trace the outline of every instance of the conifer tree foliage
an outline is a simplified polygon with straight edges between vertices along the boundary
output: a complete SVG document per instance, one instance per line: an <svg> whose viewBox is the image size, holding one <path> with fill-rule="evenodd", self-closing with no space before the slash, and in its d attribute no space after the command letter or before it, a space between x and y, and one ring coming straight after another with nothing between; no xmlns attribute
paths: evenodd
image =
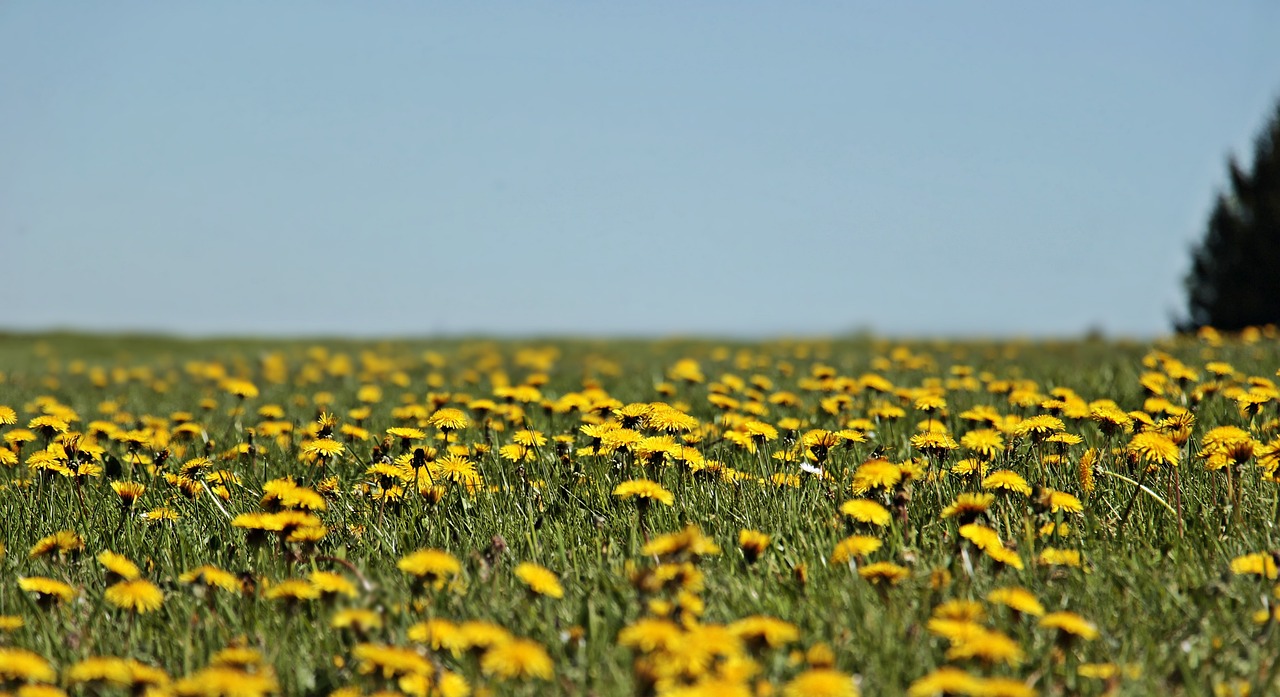
<svg viewBox="0 0 1280 697"><path fill-rule="evenodd" d="M1226 330L1280 323L1280 102L1276 109L1267 125L1255 140L1252 166L1246 171L1233 156L1228 163L1230 190L1219 194L1209 219L1205 236L1193 252L1192 267L1185 280L1188 297L1187 315L1179 329L1192 330L1207 325Z"/></svg>

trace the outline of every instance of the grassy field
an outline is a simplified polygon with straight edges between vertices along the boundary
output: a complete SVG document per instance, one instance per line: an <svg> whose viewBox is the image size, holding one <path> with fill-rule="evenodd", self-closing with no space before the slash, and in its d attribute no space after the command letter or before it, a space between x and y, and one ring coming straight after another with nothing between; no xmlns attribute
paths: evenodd
<svg viewBox="0 0 1280 697"><path fill-rule="evenodd" d="M180 341L156 337L0 336L0 690L33 695L475 694L688 695L1259 695L1280 693L1279 482L1280 346L1270 330L1232 338L1210 334L1154 343L793 341L754 343L599 341Z"/></svg>

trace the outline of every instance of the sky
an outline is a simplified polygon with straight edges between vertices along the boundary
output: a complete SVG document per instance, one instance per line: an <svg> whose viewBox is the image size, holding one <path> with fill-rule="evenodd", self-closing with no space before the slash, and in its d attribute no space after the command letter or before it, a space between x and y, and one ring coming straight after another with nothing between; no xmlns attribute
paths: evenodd
<svg viewBox="0 0 1280 697"><path fill-rule="evenodd" d="M1072 336L1093 329L1136 338L1164 334L1184 304L1181 283L1232 153L1249 162L1252 141L1280 98L1280 4L1272 1L1124 3L928 2L238 2L49 2L10 0L0 8L0 329L142 330L194 335L828 335L860 330L900 336Z"/></svg>

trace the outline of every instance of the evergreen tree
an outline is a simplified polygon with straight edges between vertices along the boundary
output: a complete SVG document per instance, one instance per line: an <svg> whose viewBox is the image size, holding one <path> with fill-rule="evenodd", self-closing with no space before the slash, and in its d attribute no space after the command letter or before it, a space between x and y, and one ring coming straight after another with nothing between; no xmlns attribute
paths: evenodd
<svg viewBox="0 0 1280 697"><path fill-rule="evenodd" d="M1230 190L1218 195L1203 241L1193 250L1193 265L1184 282L1188 292L1188 315L1179 328L1185 331L1207 325L1226 330L1238 330L1245 327L1280 323L1280 106L1279 102L1270 121L1255 140L1252 167L1246 172L1232 156L1229 162Z"/></svg>

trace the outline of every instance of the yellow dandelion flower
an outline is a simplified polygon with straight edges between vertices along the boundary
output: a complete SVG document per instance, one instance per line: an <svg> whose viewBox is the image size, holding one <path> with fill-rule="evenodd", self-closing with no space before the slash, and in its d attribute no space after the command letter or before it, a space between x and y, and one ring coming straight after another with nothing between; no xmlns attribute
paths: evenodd
<svg viewBox="0 0 1280 697"><path fill-rule="evenodd" d="M931 617L937 619L968 622L975 622L984 618L984 610L982 604L976 601L957 599L942 602L932 610Z"/></svg>
<svg viewBox="0 0 1280 697"><path fill-rule="evenodd" d="M984 460L991 460L1004 451L1005 446L1003 436L997 431L990 429L976 429L961 436L960 445Z"/></svg>
<svg viewBox="0 0 1280 697"><path fill-rule="evenodd" d="M876 501L868 499L851 499L842 503L839 510L844 515L858 522L881 527L887 526L891 520L891 515L888 509Z"/></svg>
<svg viewBox="0 0 1280 697"><path fill-rule="evenodd" d="M1230 568L1235 575L1257 575L1268 579L1275 580L1278 574L1277 564L1275 556L1270 553L1263 552L1244 555L1233 558L1230 563Z"/></svg>
<svg viewBox="0 0 1280 697"><path fill-rule="evenodd" d="M308 601L318 599L321 595L321 590L308 579L292 578L281 581L270 586L263 595L269 600L282 600L287 602Z"/></svg>
<svg viewBox="0 0 1280 697"><path fill-rule="evenodd" d="M428 419L428 423L443 431L455 431L467 428L470 422L468 417L462 410L454 408L441 408L434 412Z"/></svg>
<svg viewBox="0 0 1280 697"><path fill-rule="evenodd" d="M149 581L141 579L136 579L117 583L108 587L104 593L104 599L110 604L118 608L142 614L148 613L160 608L164 599L163 592L154 584Z"/></svg>
<svg viewBox="0 0 1280 697"><path fill-rule="evenodd" d="M873 459L861 464L855 472L852 484L852 490L855 495L861 495L869 491L880 489L892 489L902 480L903 474L902 469L885 459Z"/></svg>
<svg viewBox="0 0 1280 697"><path fill-rule="evenodd" d="M657 483L646 479L637 479L623 482L617 485L612 491L612 495L621 499L637 498L646 501L657 501L670 507L674 501L674 497L672 493Z"/></svg>
<svg viewBox="0 0 1280 697"><path fill-rule="evenodd" d="M771 543L771 536L757 530L747 529L742 529L739 534L739 540L738 544L748 564L752 564L761 556Z"/></svg>
<svg viewBox="0 0 1280 697"><path fill-rule="evenodd" d="M109 550L105 550L97 555L96 559L111 575L121 580L134 580L140 578L141 572L137 565L124 556Z"/></svg>
<svg viewBox="0 0 1280 697"><path fill-rule="evenodd" d="M1238 427L1228 425L1212 428L1203 436L1202 449L1197 453L1199 457L1239 463L1243 463L1252 457L1258 445L1247 431Z"/></svg>
<svg viewBox="0 0 1280 697"><path fill-rule="evenodd" d="M264 661L261 651L234 643L218 651L210 659L210 665L234 667L244 669L260 666Z"/></svg>
<svg viewBox="0 0 1280 697"><path fill-rule="evenodd" d="M429 676L433 675L434 669L430 660L416 649L383 644L362 643L355 646L350 654L357 663L357 670L362 674L376 674L388 679L400 676L417 674Z"/></svg>
<svg viewBox="0 0 1280 697"><path fill-rule="evenodd" d="M1079 676L1091 679L1108 680L1116 678L1120 675L1120 666L1114 663L1084 663L1079 665L1077 672Z"/></svg>
<svg viewBox="0 0 1280 697"><path fill-rule="evenodd" d="M1154 466L1163 465L1177 466L1179 459L1179 448L1169 437L1156 431L1147 430L1135 434L1126 447L1127 452L1141 462Z"/></svg>
<svg viewBox="0 0 1280 697"><path fill-rule="evenodd" d="M975 547L985 550L991 548L1003 548L1003 544L998 534L994 529L978 523L969 523L960 527L959 532L962 537L972 543Z"/></svg>
<svg viewBox="0 0 1280 697"><path fill-rule="evenodd" d="M984 554L989 558L1004 565L1020 570L1024 568L1021 557L1013 550L1003 547L996 547L992 546L983 549Z"/></svg>
<svg viewBox="0 0 1280 697"><path fill-rule="evenodd" d="M1092 408L1088 417L1095 422L1103 433L1109 435L1123 431L1127 431L1132 428L1133 420L1128 414L1113 404L1101 404Z"/></svg>
<svg viewBox="0 0 1280 697"><path fill-rule="evenodd" d="M958 494L955 500L941 511L941 518L957 517L962 521L971 521L986 513L995 500L994 494L984 493L966 493Z"/></svg>
<svg viewBox="0 0 1280 697"><path fill-rule="evenodd" d="M531 448L545 446L547 442L547 436L535 430L525 429L516 432L512 436L512 441L516 444Z"/></svg>
<svg viewBox="0 0 1280 697"><path fill-rule="evenodd" d="M434 688L434 693L440 697L467 697L472 694L471 687L466 678L459 674L442 669L435 679ZM400 684L401 689L408 694L423 694L423 689L413 690L404 682L410 678L404 678ZM427 678L418 678L425 682Z"/></svg>
<svg viewBox="0 0 1280 697"><path fill-rule="evenodd" d="M637 649L643 652L668 651L678 646L682 638L683 632L680 626L666 619L648 617L639 619L621 630L618 636L617 642L620 646Z"/></svg>
<svg viewBox="0 0 1280 697"><path fill-rule="evenodd" d="M397 562L397 566L401 571L414 577L419 584L434 586L437 590L443 587L445 581L461 573L461 564L454 556L442 550L428 548L418 550L407 555Z"/></svg>
<svg viewBox="0 0 1280 697"><path fill-rule="evenodd" d="M133 673L128 660L116 657L88 657L72 665L67 671L67 681L73 684L102 683L125 687L133 684Z"/></svg>
<svg viewBox="0 0 1280 697"><path fill-rule="evenodd" d="M1031 592L1023 588L1014 586L993 589L986 597L987 601L994 604L1003 605L1023 614L1038 616L1044 616L1045 608Z"/></svg>
<svg viewBox="0 0 1280 697"><path fill-rule="evenodd" d="M1081 568L1081 559L1080 552L1076 550L1065 550L1048 547L1042 550L1038 557L1038 561L1043 565L1054 566L1067 566L1077 568Z"/></svg>
<svg viewBox="0 0 1280 697"><path fill-rule="evenodd" d="M933 394L926 394L915 399L913 406L915 410L927 413L932 413L944 411L947 407L947 403L945 398L941 396Z"/></svg>
<svg viewBox="0 0 1280 697"><path fill-rule="evenodd" d="M864 579L874 584L896 585L910 576L910 571L905 567L889 562L877 562L860 567L857 572Z"/></svg>
<svg viewBox="0 0 1280 697"><path fill-rule="evenodd" d="M64 602L71 600L76 594L75 590L68 584L46 577L25 577L19 579L18 583L21 590L32 593L43 603Z"/></svg>
<svg viewBox="0 0 1280 697"><path fill-rule="evenodd" d="M1012 666L1020 665L1026 655L1015 640L999 631L977 627L955 639L945 655L948 660L979 659L987 663L1002 663Z"/></svg>
<svg viewBox="0 0 1280 697"><path fill-rule="evenodd" d="M973 458L966 458L957 461L951 466L950 471L955 474L964 477L972 476L981 477L986 475L990 466L987 461Z"/></svg>
<svg viewBox="0 0 1280 697"><path fill-rule="evenodd" d="M354 584L344 576L338 573L326 571L314 571L308 576L308 580L319 592L322 598L331 598L341 595L353 598L357 596L357 590Z"/></svg>
<svg viewBox="0 0 1280 697"><path fill-rule="evenodd" d="M465 457L449 454L435 461L431 466L431 476L461 484L479 480L479 475L473 463Z"/></svg>
<svg viewBox="0 0 1280 697"><path fill-rule="evenodd" d="M1036 697L1039 693L1035 688L1015 678L997 677L989 677L980 679L977 690L973 694L988 697Z"/></svg>
<svg viewBox="0 0 1280 697"><path fill-rule="evenodd" d="M111 487L120 499L122 504L126 507L130 507L146 492L146 486L138 482L118 482L111 482Z"/></svg>
<svg viewBox="0 0 1280 697"><path fill-rule="evenodd" d="M699 383L704 382L705 378L700 365L698 361L690 358L686 358L678 361L669 369L667 374L669 379L677 382L682 381L690 383Z"/></svg>
<svg viewBox="0 0 1280 697"><path fill-rule="evenodd" d="M1053 444L1059 450L1064 451L1070 446L1078 445L1083 442L1083 438L1074 434L1062 432L1051 435L1044 439L1045 443Z"/></svg>
<svg viewBox="0 0 1280 697"><path fill-rule="evenodd" d="M752 439L758 442L777 440L778 432L775 427L767 423L753 419L749 419L741 424L740 429Z"/></svg>
<svg viewBox="0 0 1280 697"><path fill-rule="evenodd" d="M47 439L51 439L54 435L67 432L69 427L67 421L50 415L43 415L32 418L27 424L27 428L32 430L38 432Z"/></svg>
<svg viewBox="0 0 1280 697"><path fill-rule="evenodd" d="M47 660L38 654L25 649L10 647L0 647L0 684L10 681L17 682L42 682L51 683L57 679L57 674Z"/></svg>
<svg viewBox="0 0 1280 697"><path fill-rule="evenodd" d="M408 628L406 635L409 640L424 645L433 650L448 650L455 653L459 652L464 646L463 638L459 626L444 618L432 618L425 621L416 623Z"/></svg>
<svg viewBox="0 0 1280 697"><path fill-rule="evenodd" d="M341 455L345 452L345 446L341 443L330 438L318 438L305 443L302 450L303 455L311 459L321 459L325 460L335 458Z"/></svg>
<svg viewBox="0 0 1280 697"><path fill-rule="evenodd" d="M181 697L264 697L278 692L279 684L274 672L270 667L261 667L251 672L228 666L209 666L179 680L173 685L174 692Z"/></svg>
<svg viewBox="0 0 1280 697"><path fill-rule="evenodd" d="M858 697L859 692L851 676L842 672L830 669L810 669L799 674L783 687L783 697Z"/></svg>
<svg viewBox="0 0 1280 697"><path fill-rule="evenodd" d="M710 538L704 535L696 525L690 525L680 531L656 536L642 547L641 553L647 556L651 555L663 558L686 556L694 558L719 555L721 551L720 547Z"/></svg>
<svg viewBox="0 0 1280 697"><path fill-rule="evenodd" d="M654 567L640 569L629 574L630 581L636 588L646 593L655 593L662 590L685 590L693 592L701 592L704 588L704 575L691 561L677 563L662 563Z"/></svg>
<svg viewBox="0 0 1280 697"><path fill-rule="evenodd" d="M1080 500L1074 495L1064 492L1046 488L1041 492L1040 499L1043 505L1052 513L1081 513L1083 510L1083 506Z"/></svg>
<svg viewBox="0 0 1280 697"><path fill-rule="evenodd" d="M1067 611L1060 611L1044 615L1040 620L1039 625L1045 628L1056 629L1065 634L1088 640L1096 639L1099 635L1097 627L1076 613Z"/></svg>
<svg viewBox="0 0 1280 697"><path fill-rule="evenodd" d="M883 546L883 542L877 538L861 535L852 535L840 541L836 546L830 558L830 564L846 564L857 559L863 558L875 552Z"/></svg>
<svg viewBox="0 0 1280 697"><path fill-rule="evenodd" d="M935 617L927 621L926 628L931 634L947 639L950 643L955 643L976 632L982 631L984 627L976 622L976 618L962 617L955 618Z"/></svg>
<svg viewBox="0 0 1280 697"><path fill-rule="evenodd" d="M536 455L535 451L527 446L516 444L503 445L499 449L499 456L508 461L517 463L524 461L531 461L535 459Z"/></svg>
<svg viewBox="0 0 1280 697"><path fill-rule="evenodd" d="M260 502L263 507L268 509L291 508L315 511L322 511L327 509L327 504L322 496L310 488L300 486L291 479L277 479L266 482L263 486L263 495Z"/></svg>
<svg viewBox="0 0 1280 697"><path fill-rule="evenodd" d="M55 554L60 557L67 555L78 555L85 547L83 539L75 532L71 530L62 530L40 539L29 551L29 557L34 559Z"/></svg>
<svg viewBox="0 0 1280 697"><path fill-rule="evenodd" d="M1097 450L1093 448L1089 448L1081 456L1078 467L1078 477L1082 489L1087 496L1092 494L1095 488L1094 473L1094 469L1098 461L1098 454Z"/></svg>
<svg viewBox="0 0 1280 697"><path fill-rule="evenodd" d="M228 393L242 399L251 399L259 396L259 390L253 383L246 380L238 379L227 379L222 382L221 388Z"/></svg>
<svg viewBox="0 0 1280 697"><path fill-rule="evenodd" d="M916 434L910 438L911 445L922 452L937 457L959 447L953 438L946 433L931 431L931 432Z"/></svg>
<svg viewBox="0 0 1280 697"><path fill-rule="evenodd" d="M23 444L34 441L37 437L35 433L27 429L15 429L8 432L4 435L4 441L11 446L15 446L15 450L19 448Z"/></svg>
<svg viewBox="0 0 1280 697"><path fill-rule="evenodd" d="M899 419L905 416L906 412L900 407L883 402L879 402L868 409L867 415L874 419L888 421Z"/></svg>
<svg viewBox="0 0 1280 697"><path fill-rule="evenodd" d="M829 669L834 668L836 657L834 651L829 644L822 642L818 642L809 648L805 653L805 661L811 668L822 669Z"/></svg>
<svg viewBox="0 0 1280 697"><path fill-rule="evenodd" d="M420 429L405 427L394 427L386 429L386 434L394 438L401 439L402 441L419 440L426 438L426 433Z"/></svg>
<svg viewBox="0 0 1280 697"><path fill-rule="evenodd" d="M737 620L729 625L729 629L732 633L751 646L777 648L799 640L799 631L796 626L788 622L772 617L760 615L754 615Z"/></svg>
<svg viewBox="0 0 1280 697"><path fill-rule="evenodd" d="M212 565L203 565L186 572L179 576L179 582L186 584L194 584L209 587L217 587L229 592L234 592L241 588L240 580L233 574Z"/></svg>
<svg viewBox="0 0 1280 697"><path fill-rule="evenodd" d="M1018 423L1014 430L1015 434L1021 437L1030 437L1034 440L1043 440L1050 435L1064 430L1065 426L1061 420L1054 416L1044 414L1029 417Z"/></svg>
<svg viewBox="0 0 1280 697"><path fill-rule="evenodd" d="M379 629L383 626L383 619L376 611L360 608L349 608L335 612L330 620L330 626L335 629L351 629L363 634Z"/></svg>
<svg viewBox="0 0 1280 697"><path fill-rule="evenodd" d="M1007 491L1021 494L1025 496L1030 496L1032 492L1031 488L1022 476L1010 470L998 470L986 476L982 482L982 487L988 490Z"/></svg>
<svg viewBox="0 0 1280 697"><path fill-rule="evenodd" d="M563 597L564 591L558 578L553 572L539 565L529 562L522 562L515 568L515 575L535 594L558 599Z"/></svg>
<svg viewBox="0 0 1280 697"><path fill-rule="evenodd" d="M516 639L511 641L491 646L481 658L481 669L484 674L504 680L533 678L549 681L553 676L553 663L549 655L541 644L527 639Z"/></svg>
<svg viewBox="0 0 1280 697"><path fill-rule="evenodd" d="M970 674L958 668L947 666L943 666L924 676L912 682L907 691L908 697L940 697L944 695L977 695L984 694L981 690L983 683L982 678Z"/></svg>
<svg viewBox="0 0 1280 697"><path fill-rule="evenodd" d="M698 419L682 411L663 404L659 404L649 411L644 420L646 426L657 431L664 431L670 433L694 431L700 425Z"/></svg>
<svg viewBox="0 0 1280 697"><path fill-rule="evenodd" d="M471 620L460 623L457 627L459 648L465 649L484 650L513 640L511 633L503 627L492 622Z"/></svg>

